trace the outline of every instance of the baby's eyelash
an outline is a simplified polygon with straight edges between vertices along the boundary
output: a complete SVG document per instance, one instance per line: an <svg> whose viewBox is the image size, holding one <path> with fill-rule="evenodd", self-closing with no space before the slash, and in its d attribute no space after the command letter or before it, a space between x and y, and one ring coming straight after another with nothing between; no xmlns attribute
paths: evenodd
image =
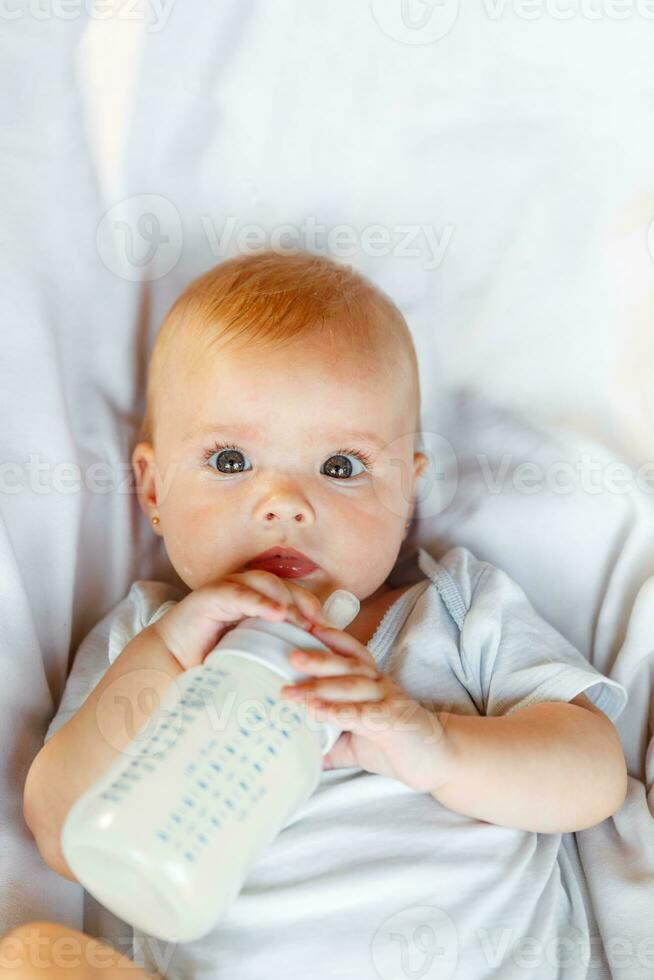
<svg viewBox="0 0 654 980"><path fill-rule="evenodd" d="M362 450L346 449L340 449L331 455L350 455L356 457L365 467L370 467L372 463L371 456ZM205 464L215 453L225 450L232 450L242 452L238 446L231 444L222 444L216 443L212 448L205 450L202 456L202 460Z"/></svg>
<svg viewBox="0 0 654 980"><path fill-rule="evenodd" d="M366 466L369 467L372 462L371 458L368 454L361 450L347 449L341 449L332 455L350 455L355 457Z"/></svg>
<svg viewBox="0 0 654 980"><path fill-rule="evenodd" d="M213 447L203 452L202 459L203 462L207 462L215 453L224 450L228 450L241 451L238 446L231 444L222 444L216 443Z"/></svg>

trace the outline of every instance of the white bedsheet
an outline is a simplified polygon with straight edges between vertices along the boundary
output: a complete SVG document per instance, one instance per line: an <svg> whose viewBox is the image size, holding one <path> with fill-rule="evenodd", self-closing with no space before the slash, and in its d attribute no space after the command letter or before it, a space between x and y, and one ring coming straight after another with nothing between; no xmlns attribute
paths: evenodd
<svg viewBox="0 0 654 980"><path fill-rule="evenodd" d="M124 594L143 558L148 565L150 545L134 521L132 494L105 491L124 480L124 461L133 426L133 399L139 375L136 286L112 276L98 258L94 243L100 205L96 179L87 150L74 70L74 53L83 22L3 18L0 36L2 147L0 158L1 230L0 295L2 331L0 362L0 634L2 666L0 692L0 934L27 920L46 918L83 927L83 889L48 870L22 817L22 790L29 765L41 746L44 730L62 694L70 653L97 618Z"/></svg>
<svg viewBox="0 0 654 980"><path fill-rule="evenodd" d="M72 67L82 22L23 18L3 23L3 176L1 426L3 474L0 512L3 672L0 712L0 933L28 919L49 918L101 935L126 938L124 927L43 865L21 816L23 780L63 691L69 656L83 634L141 577L176 582L131 493L123 493L129 450L140 414L144 358L161 315L187 280L238 246L238 234L248 223L306 245L316 224L341 235L338 251L392 294L411 323L421 364L426 427L447 437L460 457L460 484L452 510L436 517L427 507L413 529L412 540L465 544L519 580L537 608L603 671L627 686L631 700L620 721L630 764L630 799L615 818L575 837L603 936L632 942L632 960L612 967L614 978L636 980L652 971L645 952L636 949L653 921L649 618L654 612L650 588L639 599L639 639L621 648L638 591L654 570L654 513L651 493L517 493L508 479L499 495L487 491L473 451L489 452L495 468L504 453L543 465L580 456L593 432L624 453L645 450L635 431L648 413L625 377L647 263L647 196L654 142L647 101L652 24L641 17L527 21L508 9L498 19L461 9L450 31L434 44L400 44L379 28L379 5L226 2L210 10L197 0L171 6L165 28L144 31L140 79L130 110L124 165L107 191L96 183ZM123 264L96 250L95 233L104 211L122 197L136 198L130 216L158 212L165 242L142 304L138 276L148 241L117 231ZM56 463L88 464L109 460L113 492L75 491ZM585 436L560 446L558 436L529 426L529 419L576 428ZM29 482L29 454L50 462L45 493ZM391 244L374 256L369 229L382 225ZM638 239L640 251L628 274L618 261ZM522 413L526 422L492 412L488 400Z"/></svg>

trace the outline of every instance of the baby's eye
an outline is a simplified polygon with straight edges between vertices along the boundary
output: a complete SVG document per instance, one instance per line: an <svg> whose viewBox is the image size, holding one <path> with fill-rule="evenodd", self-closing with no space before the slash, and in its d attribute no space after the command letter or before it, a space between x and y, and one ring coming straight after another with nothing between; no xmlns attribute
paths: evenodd
<svg viewBox="0 0 654 980"><path fill-rule="evenodd" d="M242 460L245 458L243 453L235 446L219 446L205 456L205 462L209 465L209 460L215 456L217 457L216 463L216 467L211 467L222 473L228 474L244 472L245 468Z"/></svg>
<svg viewBox="0 0 654 980"><path fill-rule="evenodd" d="M365 453L355 450L341 451L329 457L325 464L325 472L327 476L339 480L360 476L370 464L371 460ZM245 455L238 447L230 445L217 445L211 450L206 452L203 457L203 461L215 471L226 475L245 472L252 467L246 467L244 463ZM353 468L350 458L356 460L362 468L357 472L353 472ZM215 457L215 465L209 462Z"/></svg>
<svg viewBox="0 0 654 980"><path fill-rule="evenodd" d="M349 460L350 457L355 459L363 467L360 471L354 474L355 477L361 475L370 461L366 455L357 451L350 451L348 452L342 452L332 455L327 461L325 465L327 475L336 479L344 479L352 476L352 466Z"/></svg>

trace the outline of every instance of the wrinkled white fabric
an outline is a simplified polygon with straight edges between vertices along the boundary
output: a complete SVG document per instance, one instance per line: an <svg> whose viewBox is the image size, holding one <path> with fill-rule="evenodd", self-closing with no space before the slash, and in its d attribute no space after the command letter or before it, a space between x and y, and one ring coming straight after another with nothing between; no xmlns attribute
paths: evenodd
<svg viewBox="0 0 654 980"><path fill-rule="evenodd" d="M84 19L29 17L25 5L9 5L2 32L2 308L3 338L0 378L2 463L25 469L33 452L55 464L110 464L114 490L84 487L76 494L65 479L49 494L27 487L2 493L0 503L2 685L0 697L0 933L29 919L53 919L111 938L112 921L80 888L46 868L22 819L21 798L25 775L57 706L81 638L138 578L176 582L176 576L129 494L119 491L141 411L145 360L159 319L182 285L239 244L251 227L309 246L312 226L320 250L330 241L397 301L413 330L419 355L425 422L456 445L460 465L456 523L420 505L413 537L440 555L451 544L465 544L521 582L538 610L596 666L628 687L631 703L617 721L630 763L629 800L614 818L576 836L603 937L623 939L613 967L613 980L649 980L654 964L646 955L654 918L654 855L651 655L647 638L622 650L635 598L654 569L654 524L651 495L616 491L519 493L508 481L497 492L470 470L477 449L499 470L505 452L517 463L576 461L584 448L528 426L533 418L596 432L615 447L641 427L651 443L649 356L643 356L636 334L651 335L642 299L651 292L651 257L647 248L654 135L651 125L651 23L634 3L612 16L544 4L519 14L520 5L417 4L408 15L456 16L436 43L406 44L383 31L384 4L265 2L187 0L184 4L147 5L156 22L145 25L140 73L129 106L122 167L102 205L88 156L74 58ZM154 195L168 203L183 235L171 238L157 255L170 270L142 286L99 258L94 238L104 210L124 196ZM442 428L436 404L458 384L468 389L451 422ZM118 236L139 262L149 246L135 228ZM465 427L462 419L472 392L485 394ZM492 402L509 405L522 417L497 417Z"/></svg>

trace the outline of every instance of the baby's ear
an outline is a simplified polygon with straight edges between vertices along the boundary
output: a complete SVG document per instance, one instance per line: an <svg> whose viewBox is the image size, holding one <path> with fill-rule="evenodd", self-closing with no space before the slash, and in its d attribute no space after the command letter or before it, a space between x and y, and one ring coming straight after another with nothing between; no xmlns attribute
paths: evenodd
<svg viewBox="0 0 654 980"><path fill-rule="evenodd" d="M157 509L157 501L155 477L154 454L152 444L148 442L139 442L132 451L131 462L135 478L136 490L140 507L149 521Z"/></svg>

